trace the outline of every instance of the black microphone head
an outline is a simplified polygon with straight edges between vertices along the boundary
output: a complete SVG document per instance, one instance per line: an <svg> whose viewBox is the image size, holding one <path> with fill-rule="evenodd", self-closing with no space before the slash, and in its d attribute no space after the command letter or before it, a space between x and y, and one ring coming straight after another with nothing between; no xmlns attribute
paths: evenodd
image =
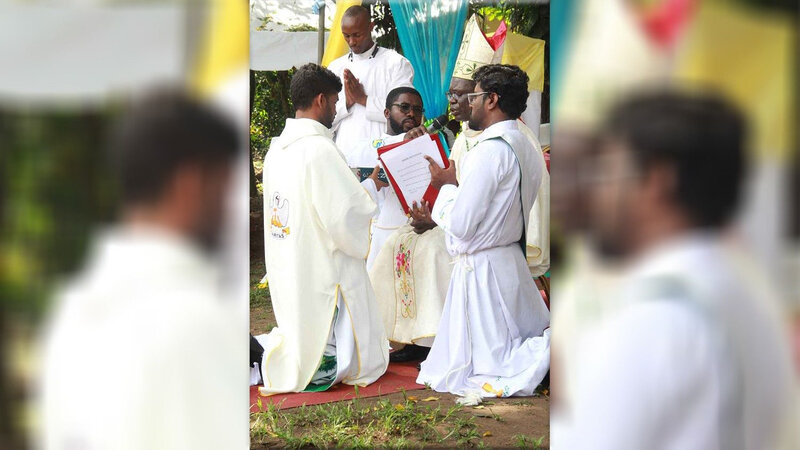
<svg viewBox="0 0 800 450"><path fill-rule="evenodd" d="M445 113L432 120L434 121L429 125L429 132L437 131L443 129L449 121L449 114Z"/></svg>

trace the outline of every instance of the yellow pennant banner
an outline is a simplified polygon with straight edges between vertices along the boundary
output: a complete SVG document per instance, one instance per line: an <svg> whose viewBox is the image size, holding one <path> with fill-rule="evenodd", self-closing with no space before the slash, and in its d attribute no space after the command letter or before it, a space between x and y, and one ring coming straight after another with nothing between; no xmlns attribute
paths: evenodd
<svg viewBox="0 0 800 450"><path fill-rule="evenodd" d="M198 93L207 94L225 81L237 71L245 70L249 65L249 12L246 3L237 1L215 0L210 3L211 13L204 32L200 49L197 53L195 63L191 77L191 85Z"/></svg>
<svg viewBox="0 0 800 450"><path fill-rule="evenodd" d="M529 91L543 91L544 87L544 66L545 40L531 38L515 33L508 33L503 44L503 52L501 62L504 64L510 64L518 66L529 75Z"/></svg>

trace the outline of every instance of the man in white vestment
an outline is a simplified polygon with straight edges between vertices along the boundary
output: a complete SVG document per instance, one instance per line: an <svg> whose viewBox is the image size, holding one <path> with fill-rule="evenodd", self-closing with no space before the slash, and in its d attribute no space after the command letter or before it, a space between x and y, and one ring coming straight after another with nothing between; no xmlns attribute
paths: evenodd
<svg viewBox="0 0 800 450"><path fill-rule="evenodd" d="M717 95L669 90L639 93L612 108L594 153L585 156L596 174L590 194L589 233L604 260L625 267L613 305L606 308L599 320L582 322L587 326L569 349L573 354L560 369L569 375L569 395L553 414L552 448L630 449L657 448L720 449L758 449L798 448L791 440L798 423L792 403L797 387L788 349L787 318L761 268L753 264L729 226L739 203L745 172L745 121L734 107ZM578 314L589 315L598 309L583 301Z"/></svg>
<svg viewBox="0 0 800 450"><path fill-rule="evenodd" d="M281 135L273 140L264 163L265 247L266 268L277 325L268 335L256 337L264 349L261 367L264 394L310 390L324 390L339 382L362 386L372 383L384 373L388 364L388 351L384 329L364 262L368 252L370 221L376 211L376 204L353 175L331 138L330 128L336 113L336 104L342 84L332 72L314 64L308 64L298 69L292 79L290 89L296 112L295 119L288 119Z"/></svg>
<svg viewBox="0 0 800 450"><path fill-rule="evenodd" d="M387 118L387 125L383 133L358 143L353 157L358 167L365 168L372 167L379 168L378 148L418 137L428 132L421 124L424 112L423 104L420 93L412 87L398 87L388 93L384 113ZM375 183L374 178L367 178L362 183L378 206L378 212L372 224L370 250L367 259L367 270L371 270L380 251L390 235L410 221L404 211L394 190L384 182ZM378 190L384 186L388 188Z"/></svg>
<svg viewBox="0 0 800 450"><path fill-rule="evenodd" d="M358 167L352 159L353 152L357 149L359 142L380 136L386 129L386 118L384 114L384 106L388 92L396 87L413 86L413 68L408 60L393 50L380 47L374 42L371 35L374 25L371 21L369 10L363 6L357 5L347 9L343 15L341 25L343 35L350 48L350 52L331 62L327 67L342 80L344 91L336 106L336 115L333 126L337 147L342 151L349 166Z"/></svg>
<svg viewBox="0 0 800 450"><path fill-rule="evenodd" d="M549 370L549 312L528 271L524 253L526 223L545 169L529 141L519 130L516 122L526 105L528 76L516 66L486 65L475 72L476 92L469 94L471 107L470 128L484 130L476 146L463 157L457 182L455 164L444 171L431 161L432 185L441 189L432 212L432 219L445 231L447 249L456 259L441 321L428 358L422 364L417 383L428 383L434 390L462 395L498 396L531 395Z"/></svg>
<svg viewBox="0 0 800 450"><path fill-rule="evenodd" d="M467 29L457 60L447 95L450 105L450 114L462 124L462 131L457 137L451 148L450 159L456 162L456 174L460 173L459 166L464 155L474 148L480 138L481 130L471 129L468 125L470 110L466 95L474 91L475 85L473 78L476 69L500 59L478 29L469 34ZM550 176L546 169L542 175L542 181L528 221L526 252L529 269L534 278L543 275L550 269ZM518 119L517 124L518 128L530 142L534 149L535 157L540 160L544 168L545 161L539 140L530 128Z"/></svg>
<svg viewBox="0 0 800 450"><path fill-rule="evenodd" d="M83 271L58 293L54 316L46 333L42 367L41 442L44 449L198 449L247 448L247 396L243 395L245 344L242 334L247 326L231 308L233 304L220 287L219 249L224 212L235 161L240 157L239 133L217 113L177 92L161 91L136 104L115 133L111 143L121 195L120 220L95 239Z"/></svg>
<svg viewBox="0 0 800 450"><path fill-rule="evenodd" d="M367 265L371 280L382 315L387 335L394 348L403 347L389 354L391 363L424 359L436 333L452 271L451 259L445 246L444 235L440 228L415 229L411 225L393 188L385 188L377 192L373 181L365 180L364 184L379 205L379 213L373 224L372 240ZM362 167L370 167L378 162L376 149L384 145L414 138L428 132L420 125L424 110L421 95L414 88L400 87L392 90L387 96L385 114L388 120L386 133L380 139L376 139L364 146Z"/></svg>

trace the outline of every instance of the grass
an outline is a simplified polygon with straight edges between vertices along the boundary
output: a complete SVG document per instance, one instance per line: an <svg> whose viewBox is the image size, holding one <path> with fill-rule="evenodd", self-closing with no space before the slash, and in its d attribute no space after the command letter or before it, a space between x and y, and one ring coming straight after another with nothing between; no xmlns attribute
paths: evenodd
<svg viewBox="0 0 800 450"><path fill-rule="evenodd" d="M257 335L268 332L277 325L274 316L270 295L269 286L260 282L265 272L264 263L259 261L251 264L250 275L250 330L253 335Z"/></svg>
<svg viewBox="0 0 800 450"><path fill-rule="evenodd" d="M519 434L512 437L517 448L534 449L541 449L545 436L542 436L537 439L527 436L523 434Z"/></svg>
<svg viewBox="0 0 800 450"><path fill-rule="evenodd" d="M395 403L385 399L370 403L355 400L294 409L287 413L282 412L273 405L268 405L259 413L251 414L251 444L276 444L290 448L313 447L371 448L377 446L395 448L414 448L428 444L463 447L476 444L481 438L474 417L463 417L456 414L460 407L453 406L446 410L439 406L434 407L418 404L414 397L408 396L403 402Z"/></svg>

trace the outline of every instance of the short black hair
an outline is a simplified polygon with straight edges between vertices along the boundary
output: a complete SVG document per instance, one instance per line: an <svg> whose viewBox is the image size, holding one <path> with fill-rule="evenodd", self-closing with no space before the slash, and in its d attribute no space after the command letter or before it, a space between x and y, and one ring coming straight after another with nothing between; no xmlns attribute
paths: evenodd
<svg viewBox="0 0 800 450"><path fill-rule="evenodd" d="M512 65L490 64L478 68L474 73L473 80L482 87L484 91L498 94L498 105L501 110L512 119L518 119L527 106L529 76L517 66Z"/></svg>
<svg viewBox="0 0 800 450"><path fill-rule="evenodd" d="M683 208L696 228L718 228L727 224L735 212L739 201L745 166L746 123L741 113L718 93L680 91L668 88L657 91L640 92L620 102L612 108L605 130L611 138L621 139L631 149L635 163L641 172L662 163L674 166L677 176L677 189L675 201Z"/></svg>
<svg viewBox="0 0 800 450"><path fill-rule="evenodd" d="M402 86L393 89L387 94L386 103L386 109L390 109L392 105L397 99L400 95L405 94L412 94L417 96L422 103L422 99L421 95L415 88L406 86Z"/></svg>
<svg viewBox="0 0 800 450"><path fill-rule="evenodd" d="M241 140L236 127L217 111L195 99L180 89L159 88L134 102L119 122L112 130L109 141L110 159L119 181L122 204L146 204L157 200L170 180L179 168L194 164L212 167L234 160L241 151Z"/></svg>
<svg viewBox="0 0 800 450"><path fill-rule="evenodd" d="M371 15L368 9L361 5L353 5L346 9L344 13L343 12L343 17L357 17L361 16L366 18L367 21L371 20Z"/></svg>
<svg viewBox="0 0 800 450"><path fill-rule="evenodd" d="M342 82L335 74L326 68L312 63L304 65L297 69L292 78L290 85L290 96L295 110L304 110L308 108L312 105L314 99L320 94L328 95L340 92L342 88Z"/></svg>

